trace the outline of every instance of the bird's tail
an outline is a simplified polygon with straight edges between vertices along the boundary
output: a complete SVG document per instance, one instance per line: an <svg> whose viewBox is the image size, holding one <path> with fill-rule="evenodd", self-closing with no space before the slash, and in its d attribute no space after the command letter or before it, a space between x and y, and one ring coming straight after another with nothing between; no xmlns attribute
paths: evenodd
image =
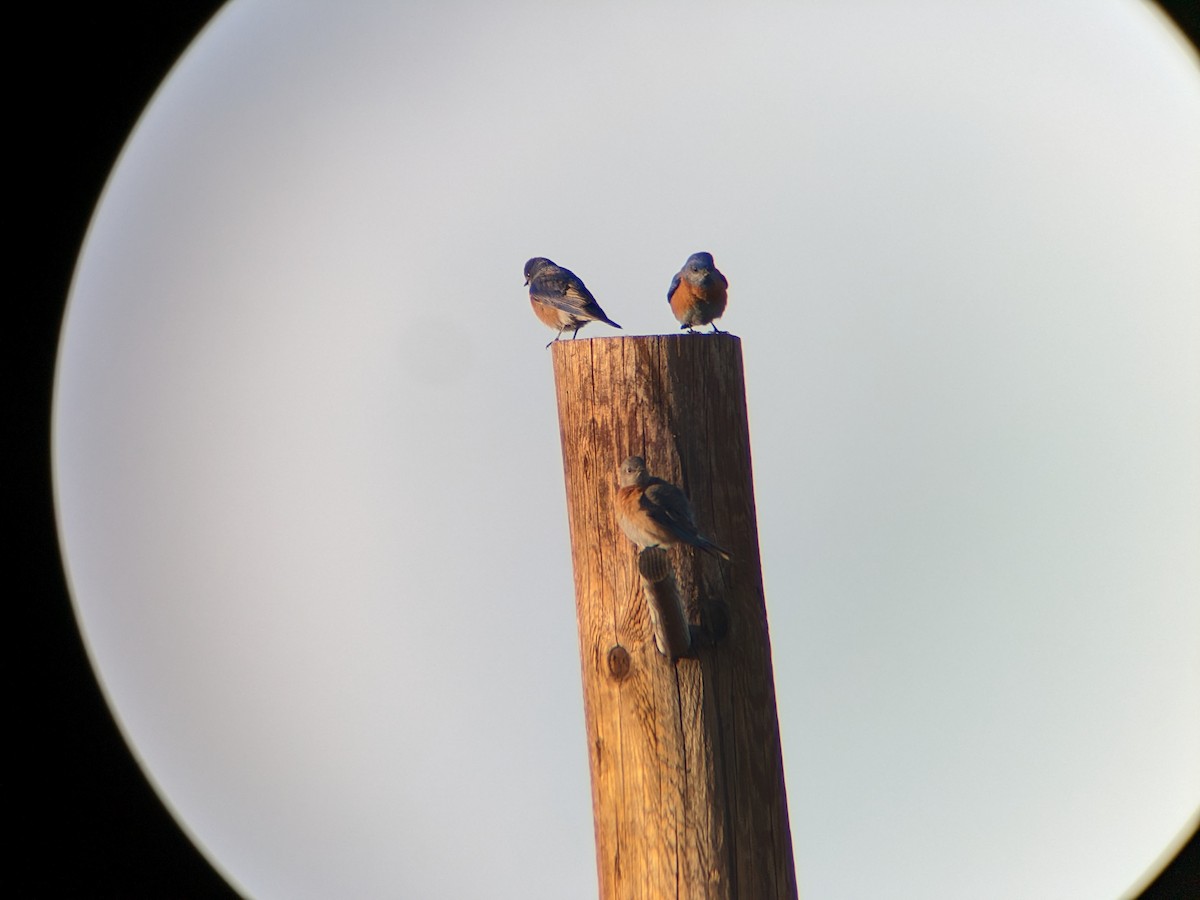
<svg viewBox="0 0 1200 900"><path fill-rule="evenodd" d="M697 547L705 552L718 557L729 562L732 558L730 553L704 536L698 536Z"/></svg>

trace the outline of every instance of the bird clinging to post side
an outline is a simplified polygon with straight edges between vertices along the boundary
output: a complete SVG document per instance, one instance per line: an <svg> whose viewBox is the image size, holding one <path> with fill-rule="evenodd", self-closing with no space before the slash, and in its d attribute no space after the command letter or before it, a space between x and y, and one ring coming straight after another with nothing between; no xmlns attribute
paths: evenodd
<svg viewBox="0 0 1200 900"><path fill-rule="evenodd" d="M618 471L619 488L615 500L617 519L622 531L641 549L652 547L671 547L678 543L685 543L726 560L731 559L730 554L698 531L691 506L685 494L677 487L659 478L650 475L643 458L632 455L622 463Z"/></svg>
<svg viewBox="0 0 1200 900"><path fill-rule="evenodd" d="M693 331L694 326L711 324L714 333L720 333L714 320L721 317L726 307L728 282L724 275L716 268L712 255L706 252L697 252L690 256L680 271L674 276L667 294L671 310L683 329Z"/></svg>
<svg viewBox="0 0 1200 900"><path fill-rule="evenodd" d="M533 310L541 321L558 332L555 337L547 346L559 339L564 331L571 331L573 339L580 329L591 321L601 321L619 329L619 325L607 317L581 279L569 270L558 266L549 259L538 257L527 261L524 269L525 283L530 289L530 299Z"/></svg>

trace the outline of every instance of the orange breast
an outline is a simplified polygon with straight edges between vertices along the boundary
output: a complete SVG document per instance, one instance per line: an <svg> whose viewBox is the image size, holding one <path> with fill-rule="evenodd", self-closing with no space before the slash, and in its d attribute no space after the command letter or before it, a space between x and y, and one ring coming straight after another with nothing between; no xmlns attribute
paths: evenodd
<svg viewBox="0 0 1200 900"><path fill-rule="evenodd" d="M640 547L655 546L672 546L676 541L675 537L652 519L642 504L644 489L636 485L631 485L619 488L615 500L618 524L627 537Z"/></svg>
<svg viewBox="0 0 1200 900"><path fill-rule="evenodd" d="M531 300L531 305L537 318L552 329L557 330L568 328L571 322L570 316L565 312L554 307Z"/></svg>
<svg viewBox="0 0 1200 900"><path fill-rule="evenodd" d="M670 305L675 318L683 325L705 325L723 314L727 301L727 289L717 282L707 287L694 285L682 279L670 300Z"/></svg>

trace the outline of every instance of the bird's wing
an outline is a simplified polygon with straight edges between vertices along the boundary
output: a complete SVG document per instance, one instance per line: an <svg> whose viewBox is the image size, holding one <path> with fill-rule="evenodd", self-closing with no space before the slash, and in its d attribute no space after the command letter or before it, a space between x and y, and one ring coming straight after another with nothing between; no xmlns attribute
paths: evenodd
<svg viewBox="0 0 1200 900"><path fill-rule="evenodd" d="M668 302L670 302L681 281L681 271L680 273L676 273L671 282L667 295Z"/></svg>
<svg viewBox="0 0 1200 900"><path fill-rule="evenodd" d="M728 280L719 270L714 267L711 271L714 278L723 288L728 288Z"/></svg>
<svg viewBox="0 0 1200 900"><path fill-rule="evenodd" d="M570 313L578 313L596 305L593 297L577 276L567 270L557 268L553 270L544 270L533 279L530 285L530 296L532 300Z"/></svg>
<svg viewBox="0 0 1200 900"><path fill-rule="evenodd" d="M586 311L593 314L599 312L599 307L594 298L584 284L576 278L567 285L564 292L564 299L573 310Z"/></svg>
<svg viewBox="0 0 1200 900"><path fill-rule="evenodd" d="M652 479L645 489L641 504L651 518L681 538L694 539L697 533L692 511L688 500L681 490L673 485L659 479Z"/></svg>

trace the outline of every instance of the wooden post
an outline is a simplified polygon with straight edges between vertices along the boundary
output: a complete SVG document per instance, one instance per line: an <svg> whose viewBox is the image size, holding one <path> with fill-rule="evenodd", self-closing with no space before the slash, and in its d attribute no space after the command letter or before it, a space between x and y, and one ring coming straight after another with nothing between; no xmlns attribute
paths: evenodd
<svg viewBox="0 0 1200 900"><path fill-rule="evenodd" d="M552 351L560 423L574 570L601 898L793 898L797 896L756 526L740 339L724 333L558 341ZM690 496L700 531L732 552L728 563L683 545L668 551L680 594L696 634L691 657L672 662L656 649L635 547L618 528L613 508L618 466L629 455L643 456L651 473L681 487Z"/></svg>

